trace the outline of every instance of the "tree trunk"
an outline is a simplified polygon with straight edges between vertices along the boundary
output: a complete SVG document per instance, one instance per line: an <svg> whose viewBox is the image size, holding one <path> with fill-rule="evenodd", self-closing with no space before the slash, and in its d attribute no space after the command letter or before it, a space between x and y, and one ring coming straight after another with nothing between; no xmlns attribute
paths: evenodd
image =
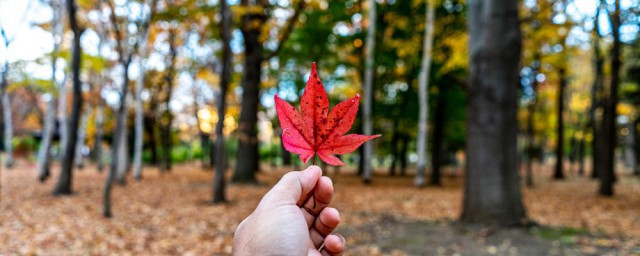
<svg viewBox="0 0 640 256"><path fill-rule="evenodd" d="M368 22L369 26L367 30L365 45L365 74L363 88L364 93L363 100L363 133L370 136L373 132L372 109L373 99L374 66L375 58L374 53L375 49L376 21L377 14L376 9L376 0L370 0L369 3ZM370 141L364 143L363 150L363 170L362 177L364 183L370 183L372 178L372 172L373 172L371 164L373 153L373 145Z"/></svg>
<svg viewBox="0 0 640 256"><path fill-rule="evenodd" d="M143 103L141 97L144 85L144 75L146 64L146 57L141 57L139 65L140 74L139 74L136 85L135 98L135 120L134 153L133 168L134 166L134 179L138 181L142 179L142 160L144 135L143 108ZM147 43L143 44L143 49L145 49L144 45ZM144 52L143 50L140 51Z"/></svg>
<svg viewBox="0 0 640 256"><path fill-rule="evenodd" d="M50 175L51 152L50 150L53 142L53 138L55 130L56 114L56 102L57 98L55 93L51 93L52 97L47 103L47 110L45 116L45 122L42 134L42 142L38 154L38 179L43 183ZM60 86L57 82L56 76L57 70L57 61L62 39L62 35L64 24L64 20L61 19L64 15L64 5L59 1L51 1L52 16L51 27L51 32L54 44L53 47L51 62L52 74L52 84L57 88Z"/></svg>
<svg viewBox="0 0 640 256"><path fill-rule="evenodd" d="M126 183L126 179L127 167L129 162L128 137L128 117L127 104L129 81L128 69L131 61L131 56L129 60L123 64L124 71L123 80L123 87L121 91L121 99L120 106L118 110L117 118L116 122L120 122L122 126L121 130L116 129L117 133L115 134L113 140L119 140L118 147L114 149L118 155L116 165L116 173L115 180L117 183L122 185Z"/></svg>
<svg viewBox="0 0 640 256"><path fill-rule="evenodd" d="M148 57L148 30L151 19L155 11L156 1L154 0L150 0L151 2L145 0L145 5L149 5L151 9L151 12L144 22L141 33L139 35L138 40L139 48L138 75L136 84L135 99L135 120L134 153L133 168L134 166L134 179L138 181L142 179L142 160L144 136L144 127L143 102L141 96L143 91Z"/></svg>
<svg viewBox="0 0 640 256"><path fill-rule="evenodd" d="M399 156L398 152L399 132L398 128L399 124L399 120L397 117L393 122L393 132L391 142L391 149L392 161L389 168L389 175L391 176L395 176L396 174L396 166L398 161L397 161Z"/></svg>
<svg viewBox="0 0 640 256"><path fill-rule="evenodd" d="M75 166L79 169L82 169L84 166L84 158L82 150L85 144L84 145L86 134L86 130L88 122L88 109L84 110L81 109L81 117L80 126L77 132L77 136L78 136L76 143L76 150L75 154L74 159Z"/></svg>
<svg viewBox="0 0 640 256"><path fill-rule="evenodd" d="M38 154L38 164L37 168L38 172L38 178L40 182L44 182L50 175L50 150L54 133L55 123L55 97L52 97L47 103L47 110L45 116L45 121L44 126L42 132L42 140L40 148Z"/></svg>
<svg viewBox="0 0 640 256"><path fill-rule="evenodd" d="M104 163L102 153L103 152L102 145L103 139L104 105L104 100L99 98L96 107L95 119L94 150L94 157L97 165L97 169L100 173L104 168ZM100 74L100 79L99 92L102 88L103 79L102 74Z"/></svg>
<svg viewBox="0 0 640 256"><path fill-rule="evenodd" d="M614 190L613 185L616 179L615 172L615 155L617 135L616 122L616 110L618 99L619 78L621 65L620 53L621 49L620 33L619 32L621 24L620 17L620 0L616 0L614 11L610 16L613 39L613 45L611 51L611 71L610 90L607 99L605 100L604 117L605 122L603 127L604 133L603 137L605 148L603 163L604 168L601 171L599 194L605 196L614 196Z"/></svg>
<svg viewBox="0 0 640 256"><path fill-rule="evenodd" d="M592 151L592 178L599 178L603 168L604 144L603 145L604 140L602 138L604 137L602 124L603 120L596 114L602 106L604 75L603 69L604 63L604 59L600 51L600 35L598 31L599 27L599 22L600 10L602 6L602 1L597 1L599 2L594 19L592 37L593 42L594 70L595 76L593 85L591 91L591 106L589 114L593 138L591 145Z"/></svg>
<svg viewBox="0 0 640 256"><path fill-rule="evenodd" d="M116 124L114 134L112 140L112 154L109 172L106 179L103 194L103 217L112 217L111 206L111 189L120 168L123 161L121 151L126 151L122 149L121 144L127 141L122 139L124 133L126 128L126 97L128 89L128 82L124 80L123 86L120 91L121 95L121 101L119 107L115 112L116 118Z"/></svg>
<svg viewBox="0 0 640 256"><path fill-rule="evenodd" d="M527 120L527 146L525 147L527 158L526 167L525 182L526 186L530 188L534 186L533 175L533 163L535 152L535 130L534 123L538 100L538 85L537 76L540 72L541 55L536 51L534 54L534 66L532 88L535 95L529 103L527 107L527 113L528 111Z"/></svg>
<svg viewBox="0 0 640 256"><path fill-rule="evenodd" d="M406 175L407 163L407 156L409 140L410 140L409 136L405 134L401 135L402 141L402 145L400 153L400 173L401 177Z"/></svg>
<svg viewBox="0 0 640 256"><path fill-rule="evenodd" d="M425 175L427 162L427 156L428 152L427 148L428 142L428 124L429 102L428 92L430 72L431 58L433 39L433 28L435 16L435 0L428 0L427 3L426 12L425 31L423 45L423 52L421 68L419 76L419 113L417 147L418 160L416 174L414 184L417 187L423 187L425 183Z"/></svg>
<svg viewBox="0 0 640 256"><path fill-rule="evenodd" d="M233 182L242 183L256 183L255 173L259 168L258 142L256 130L257 116L259 97L259 88L261 73L261 64L263 60L262 51L262 43L260 40L261 27L253 25L257 23L264 24L265 16L261 13L246 14L242 18L242 30L245 46L245 53L244 70L242 84L242 108L239 121L237 163L233 178Z"/></svg>
<svg viewBox="0 0 640 256"><path fill-rule="evenodd" d="M80 40L84 29L79 27L76 18L76 5L74 0L67 0L66 5L69 18L69 24L74 36L72 50L71 68L73 76L73 93L72 114L68 129L67 145L64 150L60 177L53 192L54 195L67 195L72 193L72 177L73 159L75 155L75 145L77 138L77 134L82 106L82 97L80 76L81 58L81 49Z"/></svg>
<svg viewBox="0 0 640 256"><path fill-rule="evenodd" d="M231 36L231 29L232 17L226 1L220 1L220 14L222 18L221 25L221 39L223 47L222 52L222 68L220 84L220 92L217 103L218 121L216 125L216 154L215 173L213 187L213 203L221 203L226 202L225 189L225 146L223 130L224 130L224 122L226 110L226 99L227 89L230 82L232 69L232 54L230 46Z"/></svg>
<svg viewBox="0 0 640 256"><path fill-rule="evenodd" d="M557 104L558 109L557 116L557 137L556 158L556 162L554 174L553 178L557 180L564 179L564 172L563 168L564 164L564 120L563 116L564 112L564 97L566 85L566 72L564 68L560 68L558 71L559 81Z"/></svg>
<svg viewBox="0 0 640 256"><path fill-rule="evenodd" d="M640 129L637 128L640 127L640 116L637 116L634 125L635 123L634 128L631 132L635 133L634 134L634 140L636 165L632 167L633 173L633 175L638 176L640 176Z"/></svg>
<svg viewBox="0 0 640 256"><path fill-rule="evenodd" d="M461 222L504 226L520 224L525 217L525 210L522 203L517 162L517 91L521 45L520 31L518 19L518 0L488 0L486 1L473 1L469 3L470 61L470 77L467 113L474 113L467 115L467 155L463 210L461 217Z"/></svg>
<svg viewBox="0 0 640 256"><path fill-rule="evenodd" d="M139 73L136 84L135 99L135 120L134 153L134 159L133 163L134 171L134 179L138 181L142 179L142 165L143 143L144 136L143 107L143 103L141 97L144 85L144 78L146 63L146 54L141 54L139 62ZM141 51L141 53L146 53L146 40L143 40Z"/></svg>
<svg viewBox="0 0 640 256"><path fill-rule="evenodd" d="M165 109L161 117L161 122L160 131L163 156L162 157L161 171L170 171L172 164L171 152L172 148L171 126L173 119L173 115L170 109L170 102L173 91L173 87L176 69L176 58L177 54L175 30L169 30L169 47L170 45L169 67L164 79L167 87L167 96L164 103L165 105Z"/></svg>
<svg viewBox="0 0 640 256"><path fill-rule="evenodd" d="M67 97L66 74L65 75L65 79L59 84L58 93L58 112L57 110L58 117L59 137L60 135L59 144L60 152L65 152L65 148L67 147L68 137L68 130L67 107Z"/></svg>
<svg viewBox="0 0 640 256"><path fill-rule="evenodd" d="M158 163L157 139L156 120L153 116L149 115L145 115L144 118L145 125L144 128L149 137L148 145L150 152L150 163L153 165L157 165ZM151 106L151 104L155 105L156 104L150 103Z"/></svg>
<svg viewBox="0 0 640 256"><path fill-rule="evenodd" d="M13 165L13 156L12 143L13 133L12 116L10 98L8 90L8 82L7 78L9 66L8 64L9 60L5 59L4 68L2 73L1 92L0 98L1 97L3 113L4 123L4 138L5 160L5 165L7 169L11 169ZM5 47L8 51L9 41L5 37Z"/></svg>
<svg viewBox="0 0 640 256"><path fill-rule="evenodd" d="M430 180L429 184L433 186L441 186L441 171L442 161L444 154L444 127L446 106L445 97L444 93L446 89L446 85L440 84L439 87L440 87L436 106L435 113L433 140L432 159L431 158L432 166L432 171Z"/></svg>

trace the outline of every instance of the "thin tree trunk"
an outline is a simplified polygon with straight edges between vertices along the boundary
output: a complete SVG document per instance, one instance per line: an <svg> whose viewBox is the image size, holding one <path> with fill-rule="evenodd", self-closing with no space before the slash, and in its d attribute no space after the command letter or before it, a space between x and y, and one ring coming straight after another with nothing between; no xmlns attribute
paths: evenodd
<svg viewBox="0 0 640 256"><path fill-rule="evenodd" d="M57 110L58 117L59 137L60 135L59 144L59 152L65 152L65 148L67 147L68 137L68 132L67 109L67 98L66 73L65 78L59 85L58 90L58 112Z"/></svg>
<svg viewBox="0 0 640 256"><path fill-rule="evenodd" d="M613 39L613 45L611 51L611 65L610 90L607 98L605 102L604 115L604 145L605 143L604 167L601 172L599 193L603 196L614 196L614 189L613 185L616 181L615 168L615 154L617 137L616 120L616 109L618 101L619 75L620 76L621 61L620 57L621 49L620 33L619 32L621 24L620 17L620 0L616 0L614 11L610 16Z"/></svg>
<svg viewBox="0 0 640 256"><path fill-rule="evenodd" d="M47 103L47 110L45 116L45 122L42 135L43 137L41 146L38 153L38 179L43 183L50 175L51 151L51 147L55 130L56 114L56 93L51 93L52 97ZM61 19L64 15L64 5L59 1L51 1L52 15L51 34L54 41L51 61L52 75L51 81L56 88L59 87L56 77L57 69L57 61L62 39L61 35L63 30L64 21Z"/></svg>
<svg viewBox="0 0 640 256"><path fill-rule="evenodd" d="M160 132L161 137L160 140L163 154L162 159L161 170L166 172L171 170L172 162L171 154L172 146L171 126L173 118L169 104L171 100L176 69L176 55L177 57L176 38L175 32L173 29L169 31L169 47L170 45L169 67L164 79L167 87L167 92L164 114L162 112Z"/></svg>
<svg viewBox="0 0 640 256"><path fill-rule="evenodd" d="M640 127L640 117L639 115L636 119L634 123L634 128L631 132L635 133L634 134L634 148L636 163L636 165L632 167L633 173L633 175L638 176L640 176L640 129L637 128ZM640 99L638 102L640 103Z"/></svg>
<svg viewBox="0 0 640 256"><path fill-rule="evenodd" d="M223 45L222 54L222 68L220 86L220 92L217 103L218 121L216 125L216 157L214 182L213 191L213 203L221 203L226 202L225 187L225 146L223 130L224 130L224 122L226 110L226 99L227 89L231 79L232 59L232 54L230 46L231 36L231 27L232 17L226 1L220 1L220 14L222 19L221 24L221 39Z"/></svg>
<svg viewBox="0 0 640 256"><path fill-rule="evenodd" d="M564 179L564 117L563 119L564 111L564 97L566 85L566 72L564 68L560 68L558 72L559 79L559 83L557 103L558 110L557 115L557 132L556 162L554 174L553 178L557 180Z"/></svg>
<svg viewBox="0 0 640 256"><path fill-rule="evenodd" d="M391 142L391 149L392 161L389 168L389 175L391 176L395 176L396 174L396 167L398 160L399 155L398 152L398 148L399 136L400 134L398 128L399 124L399 120L397 117L393 122L393 132Z"/></svg>
<svg viewBox="0 0 640 256"><path fill-rule="evenodd" d="M81 58L81 50L80 39L84 29L79 27L79 25L76 19L76 7L75 0L67 0L66 4L69 20L69 24L74 36L72 50L71 68L73 75L73 93L72 114L68 129L68 136L67 145L63 154L61 172L60 177L53 192L54 195L67 195L72 193L72 177L73 159L75 155L75 145L77 138L77 133L82 106L82 97L80 76Z"/></svg>
<svg viewBox="0 0 640 256"><path fill-rule="evenodd" d="M103 139L104 105L104 100L99 98L96 106L95 121L94 148L94 155L97 166L97 170L101 173L104 168L104 163L102 154L103 150L102 145ZM100 80L99 91L101 91L103 81L101 73L100 75Z"/></svg>
<svg viewBox="0 0 640 256"><path fill-rule="evenodd" d="M518 0L487 0L470 2L468 12L469 19L468 24L470 36L470 76L467 112L472 114L467 115L467 156L462 217L461 222L505 226L521 224L526 215L521 196L517 162L517 85L519 81L519 65L521 49L521 39L518 18Z"/></svg>
<svg viewBox="0 0 640 256"><path fill-rule="evenodd" d="M141 96L144 86L144 81L146 73L147 60L148 56L148 31L151 19L155 11L156 4L156 0L152 0L148 1L145 1L145 5L150 6L151 12L145 21L142 27L142 33L138 36L139 52L138 71L139 73L137 78L135 96L135 120L134 153L133 168L134 166L134 179L138 181L142 179L142 160L144 136L143 108L143 104Z"/></svg>
<svg viewBox="0 0 640 256"><path fill-rule="evenodd" d="M441 186L441 173L442 161L444 154L444 132L445 114L446 108L445 95L444 95L446 87L444 84L439 84L439 92L435 111L434 124L433 142L432 157L431 161L432 163L432 171L430 180L429 184L433 186Z"/></svg>
<svg viewBox="0 0 640 256"><path fill-rule="evenodd" d="M126 177L128 164L130 160L129 157L129 149L128 132L129 134L128 117L129 115L127 109L126 103L126 99L128 98L127 94L122 98L124 102L120 103L125 105L123 111L122 116L120 116L123 128L120 132L114 139L119 140L117 151L118 157L118 161L116 164L116 175L115 180L117 184L124 185L126 182Z"/></svg>
<svg viewBox="0 0 640 256"><path fill-rule="evenodd" d="M540 62L541 57L536 48L536 52L534 54L534 66L532 87L534 93L534 97L532 98L527 107L527 145L525 148L527 156L526 171L525 178L525 182L526 186L530 188L534 186L533 175L533 165L535 146L535 130L534 123L538 100L538 85L537 76L540 72Z"/></svg>
<svg viewBox="0 0 640 256"><path fill-rule="evenodd" d="M52 97L47 103L47 110L45 116L45 121L42 133L42 142L38 154L38 164L37 168L38 172L38 178L40 182L44 182L50 175L50 150L54 133L55 123L55 97Z"/></svg>
<svg viewBox="0 0 640 256"><path fill-rule="evenodd" d="M81 110L81 117L80 126L77 132L77 136L78 136L76 144L76 150L75 154L74 159L75 166L79 169L82 169L84 166L84 158L82 150L84 146L84 143L86 135L86 130L88 122L88 118L89 110L88 108L84 110Z"/></svg>
<svg viewBox="0 0 640 256"><path fill-rule="evenodd" d="M595 77L591 92L591 106L589 114L593 138L591 144L592 152L592 178L599 178L603 168L604 144L603 135L602 119L597 117L596 113L602 108L603 89L604 74L603 69L604 63L604 59L600 51L600 35L598 31L599 27L599 21L600 11L602 7L602 1L597 1L599 2L594 19L592 37L593 42L594 68Z"/></svg>
<svg viewBox="0 0 640 256"><path fill-rule="evenodd" d="M363 88L364 93L363 100L363 133L370 136L373 132L372 111L373 98L374 66L375 58L374 53L375 49L376 21L377 16L375 0L370 0L369 3L368 22L369 26L367 30L365 45L365 74ZM363 150L363 170L362 177L364 183L370 183L372 178L372 172L373 172L371 164L373 153L373 145L370 141L364 143Z"/></svg>
<svg viewBox="0 0 640 256"><path fill-rule="evenodd" d="M158 145L156 137L157 139L156 119L151 115L145 115L144 119L146 124L144 127L149 137L148 145L150 152L150 163L153 165L158 165L158 153L157 149ZM150 103L151 106L155 105L153 99L152 99Z"/></svg>
<svg viewBox="0 0 640 256"><path fill-rule="evenodd" d="M134 179L138 181L142 179L142 165L143 143L144 136L143 107L143 103L141 97L144 85L144 76L146 64L146 53L145 56L140 56L139 65L139 73L136 85L135 98L135 115L134 158L133 162L134 172ZM142 44L141 52L143 53L146 52L146 42Z"/></svg>
<svg viewBox="0 0 640 256"><path fill-rule="evenodd" d="M5 161L5 165L7 169L11 169L13 165L13 158L12 141L13 133L12 116L10 98L8 90L8 78L7 78L9 67L9 60L5 58L4 68L2 72L2 78L0 90L0 97L2 102L2 106L4 122L4 137ZM5 43L5 48L7 51L9 50L10 40L8 40L5 33L3 28L2 33Z"/></svg>
<svg viewBox="0 0 640 256"><path fill-rule="evenodd" d="M409 136L405 134L401 135L402 145L399 157L400 157L400 176L404 176L406 175L407 163L407 157L409 140L410 140Z"/></svg>
<svg viewBox="0 0 640 256"><path fill-rule="evenodd" d="M423 187L425 184L425 177L427 161L428 124L429 102L428 92L430 72L432 47L433 41L433 28L435 16L435 5L434 0L428 0L427 3L426 13L425 30L423 45L423 52L421 68L419 76L419 103L420 107L419 112L417 147L418 155L417 172L415 177L414 184L417 187Z"/></svg>

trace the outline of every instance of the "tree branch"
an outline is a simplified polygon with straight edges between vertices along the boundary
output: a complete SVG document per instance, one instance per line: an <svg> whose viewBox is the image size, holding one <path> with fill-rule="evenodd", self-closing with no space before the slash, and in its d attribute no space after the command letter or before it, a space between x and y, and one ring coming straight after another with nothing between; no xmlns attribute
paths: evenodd
<svg viewBox="0 0 640 256"><path fill-rule="evenodd" d="M294 14L289 18L286 25L285 24L285 29L282 34L279 41L277 48L273 51L268 54L267 55L264 59L265 61L274 57L280 52L288 38L289 38L293 31L293 28L301 12L305 5L305 1L303 0L299 0L294 10Z"/></svg>
<svg viewBox="0 0 640 256"><path fill-rule="evenodd" d="M118 52L119 56L118 58L120 63L125 63L126 59L125 57L124 48L122 44L123 39L123 35L120 29L118 21L115 14L115 8L113 4L112 0L107 0L109 1L106 1L108 6L110 10L110 18L114 32L116 40L116 51Z"/></svg>

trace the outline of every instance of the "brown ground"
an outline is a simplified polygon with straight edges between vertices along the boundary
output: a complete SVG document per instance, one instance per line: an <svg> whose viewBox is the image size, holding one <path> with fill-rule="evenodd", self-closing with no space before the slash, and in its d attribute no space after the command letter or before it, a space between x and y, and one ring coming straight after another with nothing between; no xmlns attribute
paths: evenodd
<svg viewBox="0 0 640 256"><path fill-rule="evenodd" d="M329 170L329 175L335 182L336 194L333 205L341 211L342 224L338 231L344 234L348 242L348 255L484 255L492 254L517 255L640 254L640 178L622 174L616 188L616 197L603 198L596 196L597 182L590 179L571 175L564 181L551 181L545 170L536 180L536 188L524 190L524 199L529 216L546 228L504 230L476 227L463 227L453 223L460 211L462 191L460 174L445 176L443 186L420 189L412 188L412 177L399 177L375 176L373 184L366 186L349 171L338 175ZM129 181L125 187L116 186L113 194L114 218L106 219L101 217L101 195L105 174L98 174L93 167L75 173L74 182L75 195L67 197L51 197L54 179L41 184L36 181L35 164L22 162L19 166L9 171L2 169L0 204L0 254L79 255L108 254L137 255L224 255L230 253L232 237L235 227L255 206L260 198L286 171L265 166L259 176L262 186L230 185L227 192L231 203L223 205L210 205L212 172L203 171L194 165L177 166L171 174L159 175L155 168L146 168L143 182Z"/></svg>

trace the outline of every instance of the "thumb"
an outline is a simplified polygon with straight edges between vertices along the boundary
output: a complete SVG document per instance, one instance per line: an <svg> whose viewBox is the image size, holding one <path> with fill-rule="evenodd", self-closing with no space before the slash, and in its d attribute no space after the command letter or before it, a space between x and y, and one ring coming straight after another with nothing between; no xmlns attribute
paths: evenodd
<svg viewBox="0 0 640 256"><path fill-rule="evenodd" d="M317 166L313 165L302 171L293 171L286 174L280 180L265 196L262 203L288 204L289 205L296 204L300 207L311 194L322 174L321 169Z"/></svg>

